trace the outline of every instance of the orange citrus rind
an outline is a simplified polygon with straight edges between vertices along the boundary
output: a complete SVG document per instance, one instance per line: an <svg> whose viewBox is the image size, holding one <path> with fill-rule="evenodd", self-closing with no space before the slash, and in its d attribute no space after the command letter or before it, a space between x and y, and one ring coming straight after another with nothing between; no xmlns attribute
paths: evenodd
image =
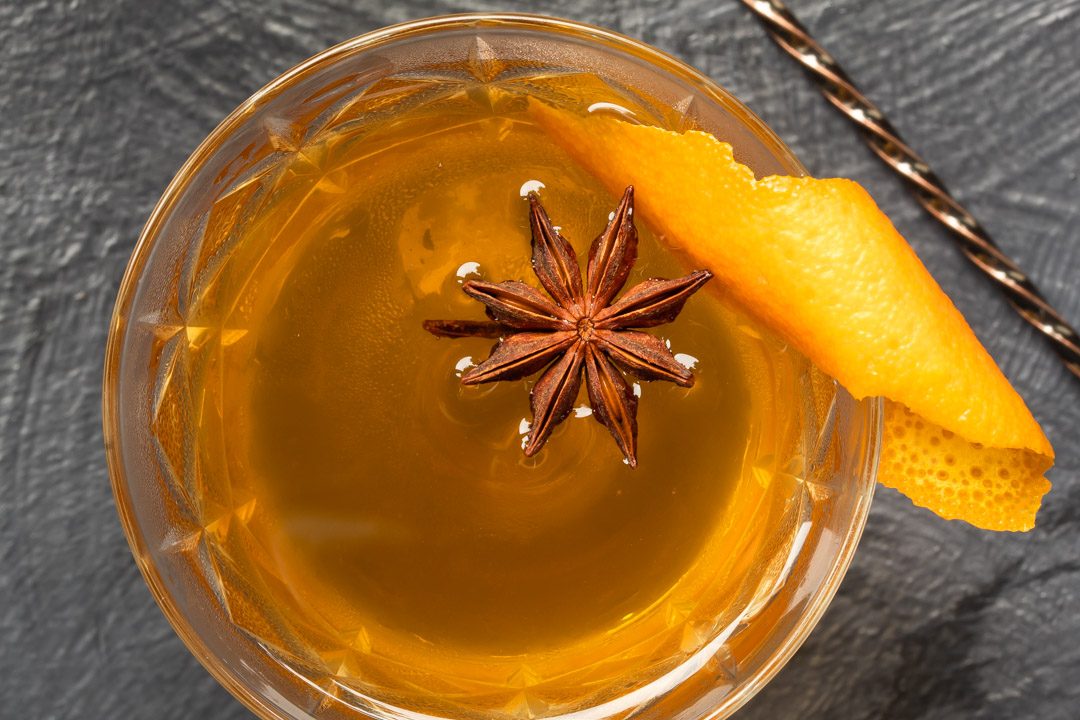
<svg viewBox="0 0 1080 720"><path fill-rule="evenodd" d="M993 530L1029 530L1050 483L1042 476L1053 463L1053 449L1034 417L910 247L862 187L850 180L779 176L756 179L750 169L734 160L731 146L702 131L677 133L601 115L575 115L532 101L529 113L551 136L616 195L628 184L635 185L639 216L673 248L714 273L723 292L796 347L858 398L880 396L887 399L878 479L941 516Z"/></svg>

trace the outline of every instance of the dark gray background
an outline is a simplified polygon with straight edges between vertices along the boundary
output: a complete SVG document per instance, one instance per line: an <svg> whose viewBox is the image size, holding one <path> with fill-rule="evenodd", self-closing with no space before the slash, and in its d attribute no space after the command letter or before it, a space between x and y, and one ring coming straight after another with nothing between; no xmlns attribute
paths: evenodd
<svg viewBox="0 0 1080 720"><path fill-rule="evenodd" d="M347 37L412 17L468 10L526 9L504 2L317 0L102 0L92 1L0 0L0 718L243 718L249 715L189 656L154 604L126 548L110 495L102 448L98 386L107 322L121 273L144 220L174 171L215 124L253 91L300 60ZM740 718L867 719L1026 718L1076 720L1080 713L1080 386L920 211L735 0L534 0L527 9L603 24L656 45L700 68L741 97L788 142L814 174L850 176L865 184L910 241L1029 403L1059 452L1038 530L1026 535L996 535L936 519L887 489L879 492L859 554L830 611L800 653L743 712ZM1074 0L792 0L792 6L1067 316L1080 322L1080 4Z"/></svg>

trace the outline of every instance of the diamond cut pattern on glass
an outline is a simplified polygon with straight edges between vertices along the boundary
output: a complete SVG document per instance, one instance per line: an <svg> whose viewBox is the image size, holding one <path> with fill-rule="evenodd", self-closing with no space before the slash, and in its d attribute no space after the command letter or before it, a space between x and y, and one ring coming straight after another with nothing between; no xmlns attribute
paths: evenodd
<svg viewBox="0 0 1080 720"><path fill-rule="evenodd" d="M185 272L189 279L187 285L193 294L195 289L208 283L227 257L229 247L239 235L256 206L255 199L265 189L260 177L247 179L234 187L214 202L206 217L202 234L197 250L191 253L191 258Z"/></svg>
<svg viewBox="0 0 1080 720"><path fill-rule="evenodd" d="M832 498L840 493L841 489L837 484L841 480L838 465L838 439L839 423L836 391L838 387L834 385L828 405L823 412L807 420L808 427L817 429L817 433L807 442L806 466L802 475L806 491L815 505L822 506L830 502Z"/></svg>
<svg viewBox="0 0 1080 720"><path fill-rule="evenodd" d="M159 469L168 489L190 515L197 516L197 492L195 451L188 434L195 421L189 383L186 353L186 335L176 331L164 345L159 363L160 370L151 403L151 428Z"/></svg>
<svg viewBox="0 0 1080 720"><path fill-rule="evenodd" d="M715 675L718 679L722 679L733 683L739 678L740 674L739 664L727 644L721 646L713 656L708 661L704 667L707 671Z"/></svg>
<svg viewBox="0 0 1080 720"><path fill-rule="evenodd" d="M474 79L482 83L491 83L509 67L508 63L500 58L488 42L480 36L475 36L469 49L466 70Z"/></svg>
<svg viewBox="0 0 1080 720"><path fill-rule="evenodd" d="M690 94L674 103L672 108L676 117L674 130L678 132L684 132L699 129L700 125L697 119L701 102L698 95L694 94Z"/></svg>
<svg viewBox="0 0 1080 720"><path fill-rule="evenodd" d="M525 718L529 719L539 717L545 714L549 706L546 702L527 691L522 691L513 697L504 707L504 712L515 718Z"/></svg>

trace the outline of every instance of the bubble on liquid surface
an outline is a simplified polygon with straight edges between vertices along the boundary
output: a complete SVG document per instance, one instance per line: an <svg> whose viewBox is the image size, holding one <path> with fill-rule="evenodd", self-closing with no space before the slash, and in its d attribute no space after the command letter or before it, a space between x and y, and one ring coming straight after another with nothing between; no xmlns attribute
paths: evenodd
<svg viewBox="0 0 1080 720"><path fill-rule="evenodd" d="M699 362L699 359L691 355L684 353L677 353L673 356L677 362L689 370L695 369Z"/></svg>
<svg viewBox="0 0 1080 720"><path fill-rule="evenodd" d="M519 190L520 197L525 198L531 193L538 193L545 188L545 184L538 180L532 179L534 180L529 180L522 184Z"/></svg>
<svg viewBox="0 0 1080 720"><path fill-rule="evenodd" d="M455 375L460 378L466 371L475 366L472 356L465 356L459 359L455 365Z"/></svg>
<svg viewBox="0 0 1080 720"><path fill-rule="evenodd" d="M459 283L462 283L471 276L480 277L480 262L470 261L461 264L457 269L455 273Z"/></svg>

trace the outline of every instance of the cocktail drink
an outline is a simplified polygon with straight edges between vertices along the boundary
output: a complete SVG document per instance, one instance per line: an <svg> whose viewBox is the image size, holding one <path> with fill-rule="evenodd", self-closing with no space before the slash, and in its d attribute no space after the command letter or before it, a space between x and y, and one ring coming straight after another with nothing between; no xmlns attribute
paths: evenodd
<svg viewBox="0 0 1080 720"><path fill-rule="evenodd" d="M604 32L559 21L505 16L426 21L377 33L328 51L276 81L221 125L174 180L148 225L121 293L107 368L107 423L117 497L133 547L155 595L186 642L221 681L264 717L717 717L731 712L778 669L817 620L851 557L871 497L879 418L877 401L856 402L787 343L726 299L723 285L701 282L663 322L627 321L624 336L655 344L677 382L661 382L623 358L608 379L626 393L604 400L583 343L582 378L538 444L537 386L566 352L545 355L528 371L469 384L495 344L526 330L486 313L475 289L508 280L550 291L536 267L537 207L577 254L572 266L588 293L593 239L625 220L636 232L636 251L607 304L616 304L649 278L680 278L699 268L567 152L531 108L576 116L605 115L679 132L698 128L732 144L738 157L758 174L800 174L798 162L745 108L692 71L653 50ZM635 405L632 449L610 417ZM452 339L448 318L472 328ZM576 323L563 350L582 341Z"/></svg>

